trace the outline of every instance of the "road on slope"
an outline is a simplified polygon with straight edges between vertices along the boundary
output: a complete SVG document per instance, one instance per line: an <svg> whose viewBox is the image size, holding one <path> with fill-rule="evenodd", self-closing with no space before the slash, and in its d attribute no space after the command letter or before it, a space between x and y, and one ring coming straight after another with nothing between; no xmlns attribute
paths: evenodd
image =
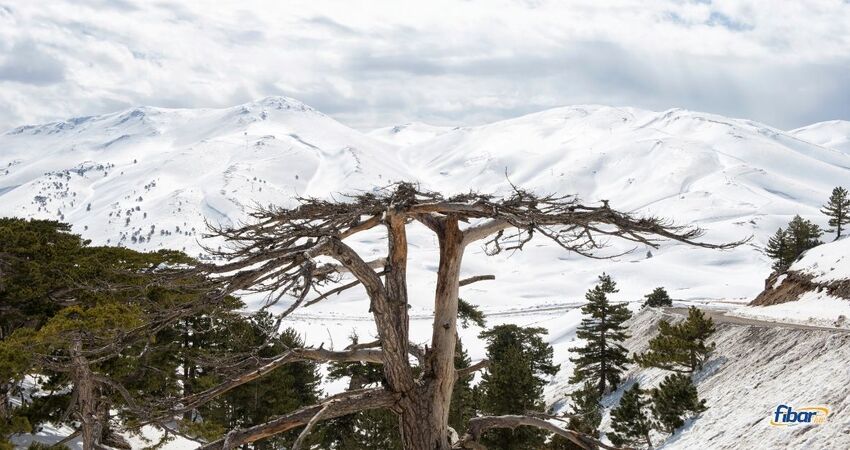
<svg viewBox="0 0 850 450"><path fill-rule="evenodd" d="M717 323L726 323L738 325L764 327L785 328L808 330L821 330L850 333L850 329L822 326L763 320L754 319L730 315L726 315L727 310L721 310L709 308L700 308L704 313L710 317ZM688 313L688 308L682 307L667 307L664 314L682 317L686 317Z"/></svg>

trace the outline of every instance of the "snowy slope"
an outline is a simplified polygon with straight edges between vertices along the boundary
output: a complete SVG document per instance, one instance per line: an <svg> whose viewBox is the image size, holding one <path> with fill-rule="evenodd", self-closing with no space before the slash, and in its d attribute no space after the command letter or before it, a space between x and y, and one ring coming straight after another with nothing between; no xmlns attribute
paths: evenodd
<svg viewBox="0 0 850 450"><path fill-rule="evenodd" d="M656 447L663 450L714 449L831 449L838 450L850 448L850 434L846 432L850 426L850 397L846 394L850 380L850 333L785 327L764 327L718 323L713 340L718 346L703 370L695 376L700 397L706 399L708 409L695 420L688 422L682 430ZM825 424L816 426L773 427L769 423L771 414L779 404L788 404L795 408L818 405L828 406L831 412ZM633 319L630 329L632 336L625 345L634 351L645 351L650 338L656 333L657 322L661 317L659 311L644 310ZM626 375L626 381L618 393L610 396L603 403L615 406L621 392L637 380L644 389L657 385L669 372L658 369L640 369L633 366ZM667 437L656 433L656 440Z"/></svg>
<svg viewBox="0 0 850 450"><path fill-rule="evenodd" d="M436 126L420 122L413 122L405 124L376 129L368 133L370 136L383 141L402 146L407 146L423 142L432 139L456 128Z"/></svg>
<svg viewBox="0 0 850 450"><path fill-rule="evenodd" d="M667 244L647 259L647 247L614 261L589 261L560 251L543 241L521 253L487 259L477 247L464 260L468 274L495 273L497 281L473 290L490 304L534 306L578 298L604 269L621 281L628 297L636 299L655 286L665 285L675 298L749 300L760 290L757 282L767 276L770 266L759 250L767 236L796 213L823 222L817 208L832 188L850 177L850 156L818 146L760 123L676 109L663 112L599 106L564 107L477 127L452 128L413 124L362 134L291 98L274 97L226 109L181 110L143 107L113 114L17 128L0 135L0 204L4 215L60 219L72 223L77 231L99 243L120 244L146 250L170 247L203 256L198 243L206 222L230 224L241 222L254 205L291 204L295 195L326 195L384 185L393 180L415 180L434 190L507 192L511 183L542 192L575 193L590 203L607 198L613 207L641 214L661 214L682 223L705 227L708 239L718 242L756 236L752 243L727 253ZM431 283L436 260L434 239L423 226L411 231L411 284ZM337 304L362 303L360 293L350 292L316 309L335 310ZM428 289L416 289L412 306L427 314L431 300ZM380 253L380 236L369 236L361 243L366 252Z"/></svg>
<svg viewBox="0 0 850 450"><path fill-rule="evenodd" d="M840 150L846 153L850 153L850 121L840 120L820 122L790 131L789 133L801 139L826 147Z"/></svg>
<svg viewBox="0 0 850 450"><path fill-rule="evenodd" d="M790 266L786 273L771 276L766 282L765 289L753 300L752 305L736 309L733 314L744 317L760 318L777 321L800 323L809 323L846 328L850 328L850 248L850 239L843 237L839 240L825 243L809 250Z"/></svg>
<svg viewBox="0 0 850 450"><path fill-rule="evenodd" d="M797 213L825 225L818 209L833 187L850 180L850 156L760 123L677 109L661 112L599 106L564 107L477 127L434 127L416 124L360 133L295 100L275 97L226 109L184 110L143 107L111 114L17 128L0 135L0 211L3 215L60 219L73 223L75 231L99 244L120 244L139 249L184 248L192 255L203 254L198 243L206 222L237 224L255 204L293 204L293 195L322 196L385 185L393 180L414 180L433 190L507 192L511 183L541 192L576 193L588 202L608 199L613 207L641 214L657 214L707 229L707 239L720 243L754 235L753 242L726 253L668 244L648 255L646 247L612 261L594 261L565 253L540 239L520 253L486 257L480 248L471 248L464 258L463 275L496 274L496 280L461 288L461 297L484 308L491 324L506 322L547 327L561 372L546 391L550 402L560 401L571 366L569 359L584 293L603 270L613 275L622 291L614 299L633 302L656 286L665 286L675 299L716 304L750 301L760 290L771 265L760 251L768 236ZM285 323L304 331L308 343L341 349L352 329L363 337L375 335L362 292L351 290L296 313ZM419 343L428 340L437 256L436 241L426 228L413 224L410 231L411 339ZM378 233L369 233L354 244L369 256L380 256L386 243ZM473 360L482 357L485 351L475 327L460 332ZM254 307L263 299L251 298L248 305Z"/></svg>

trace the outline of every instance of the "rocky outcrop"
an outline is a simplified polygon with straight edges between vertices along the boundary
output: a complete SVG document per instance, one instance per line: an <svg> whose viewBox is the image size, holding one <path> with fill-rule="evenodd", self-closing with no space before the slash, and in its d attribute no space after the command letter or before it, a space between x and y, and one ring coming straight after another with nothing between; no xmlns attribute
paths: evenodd
<svg viewBox="0 0 850 450"><path fill-rule="evenodd" d="M833 280L825 282L817 282L813 276L799 272L791 270L783 273L774 273L765 280L765 289L748 305L753 306L769 306L798 300L803 293L814 291L827 293L832 296L850 300L850 279L838 280Z"/></svg>

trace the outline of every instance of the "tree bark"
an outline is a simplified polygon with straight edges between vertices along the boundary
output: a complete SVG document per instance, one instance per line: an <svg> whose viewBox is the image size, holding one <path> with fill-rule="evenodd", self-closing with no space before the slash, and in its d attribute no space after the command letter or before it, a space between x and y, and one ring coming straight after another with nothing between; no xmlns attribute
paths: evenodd
<svg viewBox="0 0 850 450"><path fill-rule="evenodd" d="M76 397L77 403L77 415L79 419L83 446L83 450L91 450L95 448L100 438L100 431L97 408L95 382L85 357L81 355L82 351L82 339L78 336L73 338L71 349L71 360L73 369L71 373L77 393Z"/></svg>
<svg viewBox="0 0 850 450"><path fill-rule="evenodd" d="M458 301L458 284L463 251L463 234L460 229L456 218L450 215L441 219L437 231L440 251L435 298L431 345L426 358L425 374L423 378L424 386L416 392L422 398L412 403L417 410L414 420L403 420L402 426L404 447L409 450L445 450L450 449L448 419L452 392L456 377L454 364L455 348L457 336L456 328Z"/></svg>

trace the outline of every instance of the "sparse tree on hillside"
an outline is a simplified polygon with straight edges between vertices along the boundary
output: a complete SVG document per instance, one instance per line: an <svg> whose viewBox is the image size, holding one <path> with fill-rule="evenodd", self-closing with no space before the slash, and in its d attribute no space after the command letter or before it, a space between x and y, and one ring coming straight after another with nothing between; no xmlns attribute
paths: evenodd
<svg viewBox="0 0 850 450"><path fill-rule="evenodd" d="M318 302L344 290L363 287L379 336L374 342L339 351L311 348L293 349L278 359L246 366L244 374L192 397L193 402L209 401L218 394L294 360L369 362L383 364L383 386L346 391L267 422L235 431L200 448L207 450L247 444L298 427L306 437L318 422L366 410L390 408L398 417L403 447L408 450L446 450L452 447L475 448L486 431L498 428L535 427L566 437L584 448L607 446L590 437L559 427L537 416L521 415L475 417L469 420L458 442L450 442L448 419L456 378L487 366L485 361L465 368L455 366L461 261L467 247L483 241L488 254L522 249L535 236L542 235L566 250L583 256L610 257L614 254L598 252L603 243L617 238L656 248L659 239L670 239L707 248L729 248L740 244L711 245L698 242L700 230L674 226L658 218L637 218L610 208L606 202L600 206L585 206L572 197L541 196L517 189L507 198L472 193L446 197L404 182L384 189L360 194L338 201L302 198L297 208L260 210L254 214L255 222L235 229L218 229L214 233L229 244L223 252L207 251L214 256L230 261L221 265L201 265L198 269L217 283L217 296L239 291L267 293L271 304L282 298L295 299L283 316L300 307ZM435 234L439 245L432 336L426 347L410 344L407 269L408 253L407 226L415 220ZM368 261L345 242L363 231L380 229L386 233L387 256Z"/></svg>
<svg viewBox="0 0 850 450"><path fill-rule="evenodd" d="M835 240L840 238L844 229L845 225L850 224L850 197L847 190L840 186L834 188L829 199L827 204L823 206L821 212L829 217L828 225L834 228L830 232L834 231L836 234Z"/></svg>
<svg viewBox="0 0 850 450"><path fill-rule="evenodd" d="M663 319L659 324L659 334L649 341L649 350L643 354L635 355L634 360L644 367L656 367L668 370L689 374L701 369L703 365L715 348L715 344L706 342L715 331L713 320L705 315L699 308L690 307L687 319L679 324L673 325Z"/></svg>
<svg viewBox="0 0 850 450"><path fill-rule="evenodd" d="M601 423L602 417L601 395L599 394L598 387L593 383L587 382L579 389L570 394L570 410L567 428L591 437L596 438L599 436L599 427ZM555 436L547 446L545 450L578 450L582 448L571 441L561 436Z"/></svg>
<svg viewBox="0 0 850 450"><path fill-rule="evenodd" d="M773 270L779 272L785 271L803 252L823 243L818 239L824 234L818 225L797 215L788 224L786 229L779 228L775 234L769 240L765 252L770 257L774 259Z"/></svg>
<svg viewBox="0 0 850 450"><path fill-rule="evenodd" d="M775 234L769 239L768 244L765 250L766 255L775 260L772 266L773 271L780 272L785 271L790 265L793 260L790 249L788 234L780 227Z"/></svg>
<svg viewBox="0 0 850 450"><path fill-rule="evenodd" d="M684 420L689 416L698 414L706 410L705 400L700 400L696 389L689 376L681 374L667 375L657 388L653 388L651 392L653 415L656 421L655 426L659 430L672 434L684 424Z"/></svg>
<svg viewBox="0 0 850 450"><path fill-rule="evenodd" d="M547 382L546 377L555 375L559 367L552 364L553 348L544 342L541 336L547 334L544 328L524 328L511 324L497 326L481 333L480 337L487 341L487 355L490 365L482 376L482 380L478 388L480 392L480 407L483 413L497 415L523 414L528 411L540 411L544 409L543 398L543 388ZM514 430L502 429L487 431L482 440L486 447L495 450L532 450L540 448L545 441L546 435L542 430L530 428L519 428Z"/></svg>
<svg viewBox="0 0 850 450"><path fill-rule="evenodd" d="M641 307L667 307L672 306L672 300L669 296L666 290L662 287L656 288L650 293L645 296L645 301Z"/></svg>
<svg viewBox="0 0 850 450"><path fill-rule="evenodd" d="M823 243L818 239L824 234L820 227L812 222L797 215L789 223L787 229L789 240L789 250L792 251L790 261L794 261L807 250L819 245Z"/></svg>
<svg viewBox="0 0 850 450"><path fill-rule="evenodd" d="M651 448L652 444L650 434L653 428L653 423L649 413L650 400L645 396L646 392L640 388L639 384L635 383L631 388L625 390L617 407L611 409L611 417L613 433L608 433L607 436L614 445L622 446L645 445Z"/></svg>
<svg viewBox="0 0 850 450"><path fill-rule="evenodd" d="M585 294L589 303L582 308L583 318L576 334L578 338L586 340L585 346L574 350L578 357L570 359L576 364L573 375L570 380L571 383L580 383L591 382L595 384L600 395L604 395L609 389L616 389L628 360L628 351L620 344L628 337L624 323L632 316L625 304L612 304L608 298L609 294L618 292L616 284L609 275L604 274L599 277L599 283Z"/></svg>

